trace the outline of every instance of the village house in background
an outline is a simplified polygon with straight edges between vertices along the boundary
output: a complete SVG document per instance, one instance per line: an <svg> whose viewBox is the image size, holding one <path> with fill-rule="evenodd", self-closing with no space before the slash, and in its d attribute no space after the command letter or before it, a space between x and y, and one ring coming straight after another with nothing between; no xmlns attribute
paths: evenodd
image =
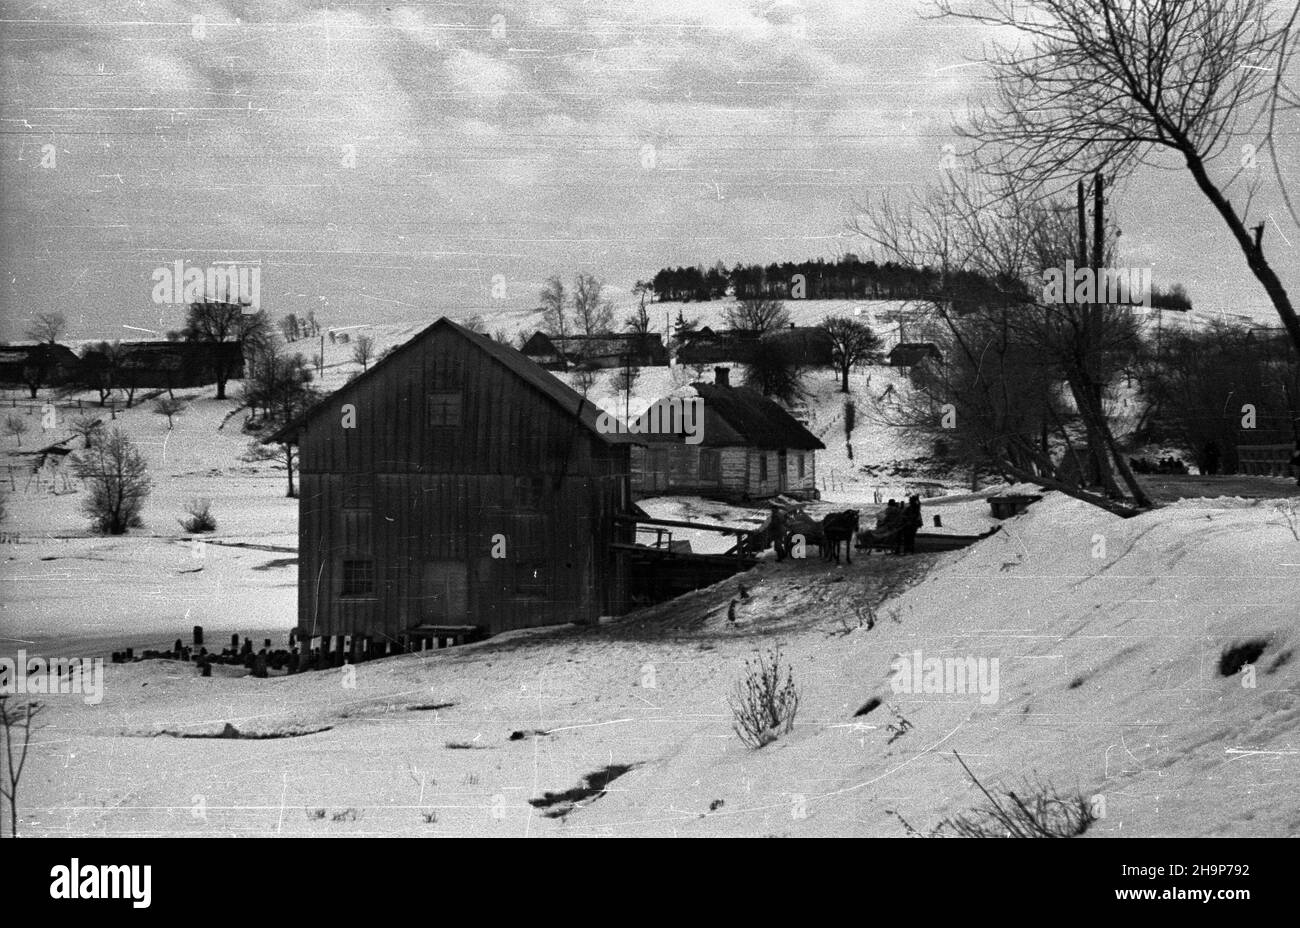
<svg viewBox="0 0 1300 928"><path fill-rule="evenodd" d="M936 345L930 342L900 342L888 353L888 362L891 367L903 367L912 368L927 362L942 362L942 354Z"/></svg>
<svg viewBox="0 0 1300 928"><path fill-rule="evenodd" d="M379 650L414 647L429 641L536 626L593 621L626 609L626 569L613 544L634 542L634 528L617 520L631 510L629 448L639 437L598 431L598 408L518 351L442 318L282 430L271 440L296 442L300 446L299 635L306 642L349 636Z"/></svg>
<svg viewBox="0 0 1300 928"><path fill-rule="evenodd" d="M111 362L93 347L83 355L84 376L91 382L96 378L107 378L117 387L174 389L206 386L217 382L219 369L229 379L236 380L244 377L245 361L243 346L234 341L226 342L153 341L149 342L120 342L118 357Z"/></svg>
<svg viewBox="0 0 1300 928"><path fill-rule="evenodd" d="M750 388L730 386L730 370L718 367L713 384L695 383L689 388L703 403L702 441L688 444L683 425L654 434L638 434L644 444L631 448L632 492L638 498L673 494L698 495L711 498L744 501L784 495L799 498L817 498L815 452L826 446L781 406ZM662 398L637 419L638 425L656 416L660 422L670 422L672 401L679 398Z"/></svg>
<svg viewBox="0 0 1300 928"><path fill-rule="evenodd" d="M693 332L682 333L683 344L679 347L676 358L678 363L690 366L699 365L748 362L759 339L773 339L788 348L793 361L803 367L830 367L833 361L833 340L829 333L821 327L800 327L792 326L763 333L740 330L726 330L720 333L706 326Z"/></svg>
<svg viewBox="0 0 1300 928"><path fill-rule="evenodd" d="M25 386L34 391L42 387L62 385L73 380L80 368L80 360L72 350L60 344L43 343L32 345L0 345L0 386L10 387Z"/></svg>
<svg viewBox="0 0 1300 928"><path fill-rule="evenodd" d="M656 333L628 333L591 336L579 335L559 337L536 331L521 348L523 354L547 370L564 370L576 367L601 368L667 366L670 358L660 335Z"/></svg>
<svg viewBox="0 0 1300 928"><path fill-rule="evenodd" d="M40 388L78 387L132 390L137 389L174 389L206 386L217 382L219 369L227 379L237 380L244 376L244 347L235 342L124 341L115 343L109 353L91 345L79 358L68 346L53 344L0 346L0 386L36 385Z"/></svg>

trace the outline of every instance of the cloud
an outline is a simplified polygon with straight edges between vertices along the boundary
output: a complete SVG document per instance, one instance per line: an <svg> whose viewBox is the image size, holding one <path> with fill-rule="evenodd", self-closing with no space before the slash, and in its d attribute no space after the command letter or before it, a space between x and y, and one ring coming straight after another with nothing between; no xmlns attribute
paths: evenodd
<svg viewBox="0 0 1300 928"><path fill-rule="evenodd" d="M108 0L88 5L7 5L0 60L7 96L0 113L12 131L0 139L0 182L6 194L0 229L0 301L11 338L22 326L17 313L64 310L94 335L111 334L148 302L148 270L179 257L261 259L267 307L276 314L313 308L323 293L341 316L361 306L397 306L403 321L447 311L466 315L501 308L487 297L492 272L508 274L513 310L526 306L546 275L586 266L623 288L665 264L799 258L838 252L850 204L875 188L930 184L950 120L978 87L973 69L951 68L979 49L980 35L919 19L922 0L510 0L483 6L438 1L351 5L303 0L194 3ZM69 308L68 284L91 276L98 292ZM40 145L59 146L58 170L39 168Z"/></svg>

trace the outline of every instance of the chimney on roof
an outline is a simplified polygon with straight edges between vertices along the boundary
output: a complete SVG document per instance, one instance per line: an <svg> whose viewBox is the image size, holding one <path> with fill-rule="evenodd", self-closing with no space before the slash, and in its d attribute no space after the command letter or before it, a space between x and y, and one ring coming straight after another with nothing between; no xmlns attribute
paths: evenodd
<svg viewBox="0 0 1300 928"><path fill-rule="evenodd" d="M730 386L729 379L729 369L724 367L719 366L715 368L715 384L719 386Z"/></svg>

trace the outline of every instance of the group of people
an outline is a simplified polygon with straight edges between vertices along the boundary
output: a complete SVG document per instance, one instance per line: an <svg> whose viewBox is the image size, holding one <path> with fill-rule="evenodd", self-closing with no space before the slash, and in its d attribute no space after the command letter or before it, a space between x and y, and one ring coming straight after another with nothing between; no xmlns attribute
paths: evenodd
<svg viewBox="0 0 1300 928"><path fill-rule="evenodd" d="M919 495L912 495L905 504L891 498L884 509L878 514L874 534L877 539L893 538L895 554L910 554L915 552L915 538L923 523Z"/></svg>

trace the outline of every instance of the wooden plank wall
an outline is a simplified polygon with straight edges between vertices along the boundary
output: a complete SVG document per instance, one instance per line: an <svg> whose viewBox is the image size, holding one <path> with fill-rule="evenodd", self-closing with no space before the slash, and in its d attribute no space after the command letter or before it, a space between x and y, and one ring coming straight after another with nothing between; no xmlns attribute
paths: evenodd
<svg viewBox="0 0 1300 928"><path fill-rule="evenodd" d="M611 519L627 498L628 447L610 447L561 412L554 404L454 331L429 335L429 344L393 358L390 365L326 401L334 407L313 421L303 439L300 511L299 618L304 634L359 634L394 637L413 626L432 621L427 576L431 562L463 561L468 582L468 621L493 631L594 619L623 610L624 569L607 544L629 535ZM459 387L464 397L460 429L433 430L426 425L426 395ZM376 589L373 597L342 597L342 561L353 558L374 560ZM534 564L544 565L545 592L520 594L519 577ZM518 478L540 478L541 504L535 512L524 507L532 493ZM366 487L367 508L349 510L349 485ZM342 428L343 405L355 407L356 428ZM493 558L493 535L504 535L505 557Z"/></svg>

